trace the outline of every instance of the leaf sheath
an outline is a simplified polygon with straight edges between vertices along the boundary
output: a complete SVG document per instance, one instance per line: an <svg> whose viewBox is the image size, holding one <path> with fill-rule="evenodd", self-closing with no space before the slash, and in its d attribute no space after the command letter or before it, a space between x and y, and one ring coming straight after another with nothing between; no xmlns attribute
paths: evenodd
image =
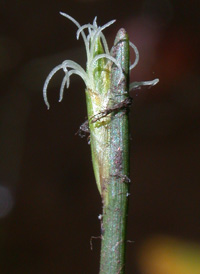
<svg viewBox="0 0 200 274"><path fill-rule="evenodd" d="M100 270L100 274L123 274L125 266L125 253L126 231L129 185L129 130L128 107L125 104L123 108L112 112L110 124L110 138L109 143L110 147L109 164L109 175L106 192L107 192L107 199L103 199L102 237ZM129 41L128 36L124 29L120 29L116 37L113 51L113 55L122 66L124 76L120 81L120 71L114 64L111 71L111 101L113 105L119 104L128 98L129 70Z"/></svg>

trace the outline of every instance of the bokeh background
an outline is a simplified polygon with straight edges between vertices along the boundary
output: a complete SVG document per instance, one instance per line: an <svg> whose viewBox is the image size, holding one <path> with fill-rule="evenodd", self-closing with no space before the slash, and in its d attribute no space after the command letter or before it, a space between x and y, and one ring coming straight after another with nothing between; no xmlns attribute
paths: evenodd
<svg viewBox="0 0 200 274"><path fill-rule="evenodd" d="M70 88L65 91L63 102L58 103L59 89L63 73L57 73L52 80L48 89L48 96L51 106L48 112L43 101L42 90L45 79L52 68L66 59L72 59L85 67L85 51L82 40L76 41L76 26L59 14L59 10L68 13L82 24L92 22L94 17L98 15L98 22L101 26L113 18L118 21L104 32L111 48L116 33L120 27L126 28L132 41L138 47L140 54L140 62L131 74L131 81L160 79L159 84L151 89L145 88L131 93L133 100L131 111L131 190L128 225L127 261L127 273L144 274L200 274L200 268L200 166L199 162L200 150L200 83L199 70L200 14L199 1L161 0L100 0L14 1L2 1L0 3L0 81L0 259L0 274L10 274L98 273L99 263L100 239L93 240L93 250L90 249L90 237L100 235L100 226L98 216L101 212L101 201L95 183L91 162L90 149L86 139L81 139L75 134L86 116L84 84L77 76L72 76Z"/></svg>

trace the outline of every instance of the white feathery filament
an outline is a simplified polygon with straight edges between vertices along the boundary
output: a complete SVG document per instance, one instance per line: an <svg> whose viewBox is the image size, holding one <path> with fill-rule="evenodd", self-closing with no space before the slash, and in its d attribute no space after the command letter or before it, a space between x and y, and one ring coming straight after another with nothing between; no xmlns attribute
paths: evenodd
<svg viewBox="0 0 200 274"><path fill-rule="evenodd" d="M120 72L120 80L123 76L122 68L118 61L112 56L109 50L106 39L102 31L108 27L117 20L113 20L100 27L97 26L97 17L95 17L92 24L86 24L82 26L72 17L66 13L60 12L60 14L70 20L76 25L78 29L76 34L77 40L82 35L86 50L87 60L86 71L80 65L73 61L69 60L64 61L63 63L57 66L50 72L45 81L43 89L43 95L45 103L49 110L49 103L47 97L47 88L51 79L57 71L61 69L64 71L65 75L62 81L60 89L59 102L62 101L65 87L68 88L70 83L70 76L74 74L78 75L82 78L85 83L87 88L89 88L93 90L95 86L94 81L94 72L95 64L98 60L103 58L106 60L105 65L102 69L108 68L108 65L110 62L115 64L119 68ZM142 85L154 85L159 81L156 79L152 81L140 82L142 83L136 82L131 84L129 89L134 89ZM94 51L95 45L99 38L100 39L105 53L99 54L94 57ZM134 63L130 66L130 70L134 68L137 64L139 60L139 53L136 46L130 42L130 47L134 49L135 55L135 59ZM84 31L86 29L89 31L87 36Z"/></svg>

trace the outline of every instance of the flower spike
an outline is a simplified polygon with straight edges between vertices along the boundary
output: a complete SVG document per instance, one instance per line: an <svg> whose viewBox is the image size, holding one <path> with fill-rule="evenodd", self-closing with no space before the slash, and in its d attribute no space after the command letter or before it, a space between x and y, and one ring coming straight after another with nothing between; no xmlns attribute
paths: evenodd
<svg viewBox="0 0 200 274"><path fill-rule="evenodd" d="M106 71L110 73L112 64L116 65L120 72L119 77L119 82L123 77L123 71L119 63L112 55L112 51L113 50L109 51L107 42L105 37L102 31L108 27L117 20L112 20L100 27L97 24L97 17L95 17L92 24L85 24L81 26L75 19L66 13L60 12L61 15L65 17L71 21L76 25L78 29L76 34L77 40L81 34L85 45L87 58L86 70L84 70L80 65L73 61L69 60L64 61L63 63L57 66L50 72L45 81L43 89L43 93L44 101L48 108L48 110L50 106L47 97L47 89L50 81L56 72L62 69L65 75L61 84L60 91L59 102L62 101L65 85L68 89L70 81L70 76L74 74L79 75L83 80L87 88L93 91L93 93L99 93L94 89L96 89L95 76L96 67L100 59L104 59L103 64L101 61L101 71ZM155 85L158 81L158 79L152 80L154 81L135 82L130 85L130 90L138 88L145 85ZM139 60L139 53L137 48L134 44L130 42L129 45L134 50L135 54L135 59L134 63L129 66L131 71L137 64ZM95 54L95 48L99 42L102 46L102 52ZM88 35L85 34L85 29L89 30L88 31Z"/></svg>

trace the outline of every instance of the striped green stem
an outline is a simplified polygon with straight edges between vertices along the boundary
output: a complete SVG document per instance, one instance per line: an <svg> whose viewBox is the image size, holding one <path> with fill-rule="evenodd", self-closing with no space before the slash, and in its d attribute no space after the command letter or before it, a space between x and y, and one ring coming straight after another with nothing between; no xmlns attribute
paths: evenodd
<svg viewBox="0 0 200 274"><path fill-rule="evenodd" d="M112 112L110 124L110 140L109 138L110 153L108 161L109 171L109 176L107 186L107 199L105 203L103 199L102 233L101 257L100 270L100 274L120 274L124 273L125 259L126 226L129 189L129 130L128 109L125 103L122 108ZM121 103L125 101L128 97L129 71L129 39L124 29L120 29L116 37L113 53L114 56L121 65L123 70L124 78L120 80L119 69L113 65L111 72L111 100L113 104L121 106Z"/></svg>

